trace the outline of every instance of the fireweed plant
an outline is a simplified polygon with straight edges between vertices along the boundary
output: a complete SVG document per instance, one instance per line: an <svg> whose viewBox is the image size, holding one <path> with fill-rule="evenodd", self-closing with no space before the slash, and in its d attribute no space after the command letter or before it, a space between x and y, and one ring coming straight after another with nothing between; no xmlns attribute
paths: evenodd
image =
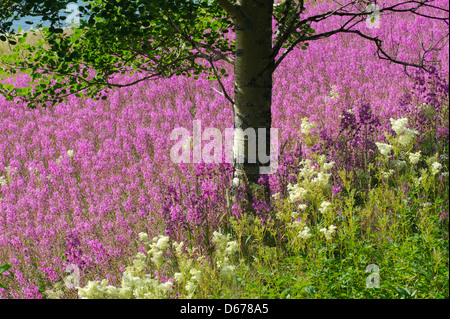
<svg viewBox="0 0 450 319"><path fill-rule="evenodd" d="M31 110L21 102L0 99L0 297L5 298L449 298L448 241L449 42L440 51L430 52L432 66L429 73L407 69L378 59L372 45L357 38L339 35L290 54L274 74L272 125L280 131L280 157L277 173L262 176L250 200L244 189L237 194L231 194L232 164L175 164L170 161L170 150L174 143L169 137L174 128L183 127L192 132L193 120L202 120L202 126L222 130L233 126L233 112L226 99L215 91L217 84L201 74L197 80L181 77L142 82L134 86L114 90L105 101L71 97L53 107ZM435 21L417 16L410 19L393 19L386 15L374 32L387 35L389 49L404 57L413 56L422 43L447 33ZM367 288L368 265L376 265L379 270L379 288ZM29 82L28 77L19 74L3 81L19 88ZM222 80L229 91L233 84L233 77Z"/></svg>

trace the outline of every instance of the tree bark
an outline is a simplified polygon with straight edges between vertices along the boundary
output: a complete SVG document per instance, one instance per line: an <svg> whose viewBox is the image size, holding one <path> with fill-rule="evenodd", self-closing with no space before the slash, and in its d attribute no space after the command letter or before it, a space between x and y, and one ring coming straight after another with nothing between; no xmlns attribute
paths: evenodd
<svg viewBox="0 0 450 319"><path fill-rule="evenodd" d="M256 183L260 174L260 167L271 165L267 158L270 154L271 102L272 92L272 77L274 65L274 60L272 56L272 22L273 0L238 0L236 4L240 10L241 18L236 20L235 27L236 44L235 51L235 78L234 87L235 93L234 116L234 158L236 171L233 182L235 186L244 183Z"/></svg>

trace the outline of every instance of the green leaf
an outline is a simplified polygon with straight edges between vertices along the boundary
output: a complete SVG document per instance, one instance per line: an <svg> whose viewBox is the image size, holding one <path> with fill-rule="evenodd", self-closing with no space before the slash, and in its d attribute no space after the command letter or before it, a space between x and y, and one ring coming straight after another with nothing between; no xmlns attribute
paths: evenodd
<svg viewBox="0 0 450 319"><path fill-rule="evenodd" d="M0 274L6 271L12 267L12 265L7 264L0 267Z"/></svg>

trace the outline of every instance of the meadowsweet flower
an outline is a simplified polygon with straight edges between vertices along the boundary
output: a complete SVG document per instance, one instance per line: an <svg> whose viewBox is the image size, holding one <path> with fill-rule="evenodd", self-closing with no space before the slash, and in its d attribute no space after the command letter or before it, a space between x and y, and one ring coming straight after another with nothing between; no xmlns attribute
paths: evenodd
<svg viewBox="0 0 450 319"><path fill-rule="evenodd" d="M163 252L161 251L154 251L152 255L152 260L157 267L159 268L163 263Z"/></svg>
<svg viewBox="0 0 450 319"><path fill-rule="evenodd" d="M382 143L377 143L379 142L375 143L379 150L382 155L388 156L390 153L392 149L392 146L388 144Z"/></svg>
<svg viewBox="0 0 450 319"><path fill-rule="evenodd" d="M306 240L310 238L312 236L310 232L310 228L307 226L305 226L303 230L299 232L298 237L299 237Z"/></svg>
<svg viewBox="0 0 450 319"><path fill-rule="evenodd" d="M191 281L188 281L186 284L185 288L188 292L191 296L192 295L197 286L197 284Z"/></svg>
<svg viewBox="0 0 450 319"><path fill-rule="evenodd" d="M56 163L59 165L62 158L62 156L61 156L56 159Z"/></svg>
<svg viewBox="0 0 450 319"><path fill-rule="evenodd" d="M144 242L148 242L149 238L147 233L141 232L138 234L140 241Z"/></svg>
<svg viewBox="0 0 450 319"><path fill-rule="evenodd" d="M184 280L184 275L181 273L178 272L174 274L174 280L179 283L183 283L185 279Z"/></svg>
<svg viewBox="0 0 450 319"><path fill-rule="evenodd" d="M319 230L319 231L323 233L327 241L332 239L332 236L337 228L335 225L331 225L327 230L327 228L323 228Z"/></svg>
<svg viewBox="0 0 450 319"><path fill-rule="evenodd" d="M164 251L165 250L170 247L168 243L170 238L167 236L161 236L158 240L157 244L156 242L156 247Z"/></svg>
<svg viewBox="0 0 450 319"><path fill-rule="evenodd" d="M421 185L423 179L422 177L416 178L418 177L413 177L413 181L415 186L417 187Z"/></svg>
<svg viewBox="0 0 450 319"><path fill-rule="evenodd" d="M105 294L104 291L98 281L89 281L86 286L82 288L78 288L78 294L80 298L85 299L103 299Z"/></svg>
<svg viewBox="0 0 450 319"><path fill-rule="evenodd" d="M136 255L134 260L133 261L133 265L136 271L140 272L144 270L146 258L146 257L147 256L142 253L138 252Z"/></svg>
<svg viewBox="0 0 450 319"><path fill-rule="evenodd" d="M304 200L307 194L307 190L301 187L297 184L296 183L293 187L290 183L287 187L290 194L289 198L291 203L299 200Z"/></svg>
<svg viewBox="0 0 450 319"><path fill-rule="evenodd" d="M225 254L230 255L231 255L238 251L239 250L239 246L237 242L235 241L229 241L225 250Z"/></svg>
<svg viewBox="0 0 450 319"><path fill-rule="evenodd" d="M2 176L0 176L0 185L6 186L7 185L7 181L6 178L5 178Z"/></svg>
<svg viewBox="0 0 450 319"><path fill-rule="evenodd" d="M183 251L184 242L178 242L180 243L174 242L173 244L173 248L174 247L177 254L177 255L181 256L181 255Z"/></svg>
<svg viewBox="0 0 450 319"><path fill-rule="evenodd" d="M70 150L67 151L67 155L71 158L73 157L74 153L74 151L70 149Z"/></svg>
<svg viewBox="0 0 450 319"><path fill-rule="evenodd" d="M299 210L304 211L307 209L307 205L305 204L299 204L298 207Z"/></svg>
<svg viewBox="0 0 450 319"><path fill-rule="evenodd" d="M202 277L201 275L201 271L194 268L190 270L190 274L193 276L190 278L198 283L200 282Z"/></svg>
<svg viewBox="0 0 450 319"><path fill-rule="evenodd" d="M301 131L304 135L309 136L311 131L311 129L315 128L316 126L315 122L309 122L307 117L306 117L302 119L301 127Z"/></svg>
<svg viewBox="0 0 450 319"><path fill-rule="evenodd" d="M328 184L329 178L331 175L332 174L327 174L320 172L316 175L318 176L312 180L312 182L323 187L324 187Z"/></svg>
<svg viewBox="0 0 450 319"><path fill-rule="evenodd" d="M408 119L406 118L397 119L397 120L390 118L391 125L393 130L399 135L405 131L405 126L408 122Z"/></svg>
<svg viewBox="0 0 450 319"><path fill-rule="evenodd" d="M168 281L164 283L159 286L159 289L163 292L161 293L166 294L172 290L173 286L172 282Z"/></svg>
<svg viewBox="0 0 450 319"><path fill-rule="evenodd" d="M323 201L320 206L319 211L323 214L325 214L332 210L332 204L328 201Z"/></svg>
<svg viewBox="0 0 450 319"><path fill-rule="evenodd" d="M53 285L52 289L49 289L45 291L47 299L62 299L64 295L62 282L58 282Z"/></svg>
<svg viewBox="0 0 450 319"><path fill-rule="evenodd" d="M224 251L228 241L229 237L220 233L220 232L215 231L213 234L213 241L218 251L220 252Z"/></svg>
<svg viewBox="0 0 450 319"><path fill-rule="evenodd" d="M442 166L439 162L435 162L433 163L432 163L431 167L431 171L432 175L435 175L441 170Z"/></svg>
<svg viewBox="0 0 450 319"><path fill-rule="evenodd" d="M427 164L431 167L433 163L437 162L438 161L438 157L439 157L437 153L435 155L431 156L426 160Z"/></svg>
<svg viewBox="0 0 450 319"><path fill-rule="evenodd" d="M421 151L419 151L415 153L410 153L409 155L409 159L412 164L414 165L418 163L420 159L421 153Z"/></svg>
<svg viewBox="0 0 450 319"><path fill-rule="evenodd" d="M414 139L414 135L419 133L417 131L408 129L404 129L403 134L398 137L398 141L401 145L405 146L409 146L412 143Z"/></svg>
<svg viewBox="0 0 450 319"><path fill-rule="evenodd" d="M314 168L310 159L305 159L300 162L300 165L302 165L302 167L300 170L299 175L305 179L310 179L316 172L315 168Z"/></svg>

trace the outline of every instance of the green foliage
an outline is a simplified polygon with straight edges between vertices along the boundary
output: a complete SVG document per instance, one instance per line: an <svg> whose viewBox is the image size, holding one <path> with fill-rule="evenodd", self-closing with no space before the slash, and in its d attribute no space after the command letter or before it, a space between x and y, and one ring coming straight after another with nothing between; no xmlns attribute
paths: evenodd
<svg viewBox="0 0 450 319"><path fill-rule="evenodd" d="M126 0L108 1L90 1L86 8L79 8L84 13L89 12L90 16L88 20L81 20L81 26L68 30L62 30L58 16L54 15L55 10L64 8L68 1L56 1L52 4L42 0L26 3L23 11L19 14L8 11L2 2L0 10L5 18L15 19L27 14L43 14L43 19L52 22L51 26L42 29L43 39L34 45L26 44L22 37L18 39L19 44L11 55L1 55L1 63L12 66L5 71L13 74L18 71L28 73L32 79L29 88L34 87L34 90L13 88L0 84L0 93L10 100L18 96L30 102L31 108L45 100L54 104L62 101L67 95L98 97L98 92L105 88L127 86L135 83L116 83L112 80L115 74L140 72L142 80L157 77L169 77L173 75L191 75L206 71L212 73L212 66L198 61L214 59L220 53L232 52L233 48L224 35L231 28L231 23L219 5L210 1L180 1L152 0L130 1ZM7 38L4 34L0 40L16 45L17 34L12 33ZM0 26L0 33L12 25L6 20ZM50 8L48 12L42 12L41 8Z"/></svg>
<svg viewBox="0 0 450 319"><path fill-rule="evenodd" d="M8 264L4 264L6 265L0 266L0 276L5 276L7 277L5 278L13 279L14 278L14 274L10 271L8 271L12 266L13 265ZM3 284L2 284L0 280L0 288L7 289L7 287ZM4 273L7 272L7 271L9 272L6 274ZM0 278L1 280L1 277Z"/></svg>

